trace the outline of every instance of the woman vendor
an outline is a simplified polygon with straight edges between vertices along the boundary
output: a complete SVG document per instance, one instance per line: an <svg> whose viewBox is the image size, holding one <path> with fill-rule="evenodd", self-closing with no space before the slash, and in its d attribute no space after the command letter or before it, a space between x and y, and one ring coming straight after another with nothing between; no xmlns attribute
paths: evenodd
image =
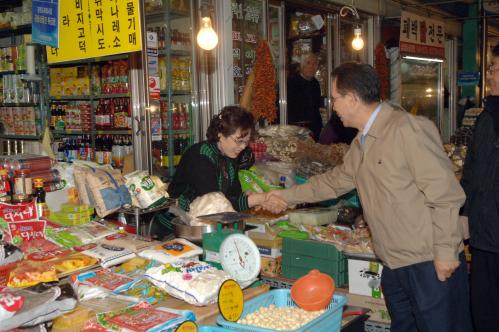
<svg viewBox="0 0 499 332"><path fill-rule="evenodd" d="M222 192L231 203L234 209L238 211L243 211L255 206L262 205L266 202L266 194L252 194L248 195L242 191L238 176L239 169L249 167L248 162L251 151L248 146L255 132L253 115L238 106L228 106L223 108L219 115L213 118L207 131L207 140L193 145L183 155L173 179L168 188L168 192L170 196L177 199L181 208L188 211L190 203L198 197L211 192Z"/></svg>

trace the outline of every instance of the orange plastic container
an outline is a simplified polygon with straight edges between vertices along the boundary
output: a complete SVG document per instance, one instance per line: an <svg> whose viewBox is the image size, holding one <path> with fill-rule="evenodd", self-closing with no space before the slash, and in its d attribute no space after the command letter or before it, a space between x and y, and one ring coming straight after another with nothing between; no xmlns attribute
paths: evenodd
<svg viewBox="0 0 499 332"><path fill-rule="evenodd" d="M298 279L291 288L291 299L301 308L308 311L315 311L325 309L331 301L335 290L335 284L333 279L329 275L322 273L317 269L313 269L306 275Z"/></svg>

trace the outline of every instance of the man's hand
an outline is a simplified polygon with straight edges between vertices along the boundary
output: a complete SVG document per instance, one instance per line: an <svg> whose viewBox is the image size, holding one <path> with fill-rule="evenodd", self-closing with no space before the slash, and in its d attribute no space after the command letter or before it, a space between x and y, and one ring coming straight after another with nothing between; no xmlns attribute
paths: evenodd
<svg viewBox="0 0 499 332"><path fill-rule="evenodd" d="M470 238L469 230L469 226L468 217L466 216L461 216L460 215L459 220L462 224L463 228L463 239L466 240Z"/></svg>
<svg viewBox="0 0 499 332"><path fill-rule="evenodd" d="M277 191L273 191L266 194L265 195L265 201L261 204L262 208L275 214L280 213L286 210L288 206L286 201L285 201L278 195Z"/></svg>
<svg viewBox="0 0 499 332"><path fill-rule="evenodd" d="M460 262L456 260L450 261L436 260L435 259L434 264L438 279L443 282L450 278L454 271L459 267L460 263Z"/></svg>

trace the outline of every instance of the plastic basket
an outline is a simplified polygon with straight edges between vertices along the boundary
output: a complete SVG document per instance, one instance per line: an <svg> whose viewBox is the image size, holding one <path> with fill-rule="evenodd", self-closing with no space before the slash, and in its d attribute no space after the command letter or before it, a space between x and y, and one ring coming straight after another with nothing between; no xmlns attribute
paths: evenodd
<svg viewBox="0 0 499 332"><path fill-rule="evenodd" d="M295 330L289 330L295 332L302 332L306 331L315 332L320 332L324 331L331 332L340 331L342 317L343 307L347 302L346 296L341 295L334 295L332 301L328 306L326 311L321 315L300 328ZM279 289L273 290L252 299L245 303L243 312L241 318L245 318L247 314L257 311L260 307L267 307L272 304L278 307L297 307L291 297L289 289ZM216 319L217 324L234 331L247 332L269 332L273 330L226 321L220 314Z"/></svg>
<svg viewBox="0 0 499 332"><path fill-rule="evenodd" d="M226 329L221 327L213 326L202 326L198 327L198 332L230 332L233 330Z"/></svg>

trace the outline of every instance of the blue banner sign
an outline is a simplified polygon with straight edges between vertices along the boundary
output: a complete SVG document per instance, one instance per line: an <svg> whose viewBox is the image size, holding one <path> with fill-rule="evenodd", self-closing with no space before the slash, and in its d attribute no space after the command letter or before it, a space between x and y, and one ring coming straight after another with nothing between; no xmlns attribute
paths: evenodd
<svg viewBox="0 0 499 332"><path fill-rule="evenodd" d="M58 22L59 8L59 0L32 0L32 42L59 48L59 26Z"/></svg>

